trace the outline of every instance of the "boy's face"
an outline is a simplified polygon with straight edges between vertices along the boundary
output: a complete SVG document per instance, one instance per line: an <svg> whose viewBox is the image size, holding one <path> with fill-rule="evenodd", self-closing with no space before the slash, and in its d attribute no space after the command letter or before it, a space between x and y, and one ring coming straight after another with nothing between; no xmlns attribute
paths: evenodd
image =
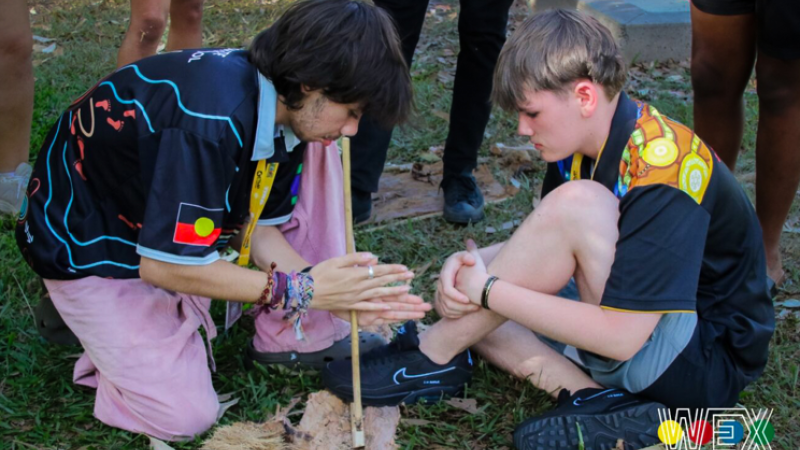
<svg viewBox="0 0 800 450"><path fill-rule="evenodd" d="M561 160L581 150L586 138L587 129L580 99L570 90L563 92L525 90L525 102L519 106L519 117L518 134L529 137L531 142L540 153L542 159L548 162L553 162Z"/></svg>
<svg viewBox="0 0 800 450"><path fill-rule="evenodd" d="M326 146L341 136L354 136L358 130L358 124L361 117L360 105L354 104L343 104L332 102L325 97L320 90L307 92L302 107L298 110L289 110L289 123L292 130L298 138L305 142L319 142Z"/></svg>

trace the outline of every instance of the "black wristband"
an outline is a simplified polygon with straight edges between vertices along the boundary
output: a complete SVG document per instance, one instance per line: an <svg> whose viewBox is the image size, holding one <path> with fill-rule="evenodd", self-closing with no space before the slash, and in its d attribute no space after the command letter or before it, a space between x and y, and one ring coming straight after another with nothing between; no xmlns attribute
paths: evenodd
<svg viewBox="0 0 800 450"><path fill-rule="evenodd" d="M307 267L301 270L300 273L308 273L312 270L313 266L307 266Z"/></svg>
<svg viewBox="0 0 800 450"><path fill-rule="evenodd" d="M490 276L487 280L482 292L481 301L481 306L485 309L490 310L488 302L490 291L493 285L499 278L495 276Z"/></svg>

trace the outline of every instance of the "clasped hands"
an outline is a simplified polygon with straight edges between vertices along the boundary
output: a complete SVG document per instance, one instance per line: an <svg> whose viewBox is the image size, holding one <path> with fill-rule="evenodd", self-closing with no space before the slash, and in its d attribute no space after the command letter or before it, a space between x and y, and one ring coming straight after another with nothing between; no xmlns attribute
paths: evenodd
<svg viewBox="0 0 800 450"><path fill-rule="evenodd" d="M314 266L310 273L314 281L314 295L310 306L315 309L327 310L345 320L349 320L349 310L357 310L359 326L376 325L393 322L420 319L431 309L431 305L427 303L420 297L409 293L411 281L415 275L406 266L398 264L379 264L377 257L368 252L361 252L329 259ZM398 286L389 286L399 282L405 283Z"/></svg>
<svg viewBox="0 0 800 450"><path fill-rule="evenodd" d="M468 314L473 313L481 309L480 303L483 289L489 277L486 266L474 241L470 239L466 242L467 250L455 253L445 261L438 281L435 302L437 313L443 318L456 319Z"/></svg>

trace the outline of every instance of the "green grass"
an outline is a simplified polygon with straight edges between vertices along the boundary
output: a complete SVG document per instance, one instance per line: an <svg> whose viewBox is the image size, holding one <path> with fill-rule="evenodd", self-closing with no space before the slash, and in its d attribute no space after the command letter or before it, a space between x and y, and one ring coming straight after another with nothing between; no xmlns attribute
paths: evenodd
<svg viewBox="0 0 800 450"><path fill-rule="evenodd" d="M92 417L93 391L72 385L72 367L80 349L49 346L37 334L31 312L41 294L36 276L21 259L13 238L14 220L0 222L0 449L142 449L149 444L145 437L107 427ZM116 51L126 28L128 1L43 0L32 2L37 14L33 16L35 34L56 39L64 54L46 60L41 54L36 55L36 94L32 141L32 158L36 155L45 135L64 107L115 67ZM467 397L476 399L481 411L476 415L445 404L403 407L403 418L422 420L402 425L397 434L402 448L511 448L512 427L527 417L553 407L547 395L479 360ZM446 255L462 248L464 239L471 236L482 246L508 238L511 231L501 231L502 224L530 213L535 179L543 176L540 163L515 198L487 208L487 220L477 226L455 227L438 218L400 223L377 230L358 228L356 234L358 248L371 250L387 261L403 262L412 268L434 263L414 284L416 290L430 300L434 284L430 276L437 273ZM445 7L428 19L412 71L419 112L412 123L395 132L389 158L394 163L417 161L430 146L444 145L448 124L433 111L449 112L452 81L438 75L455 64L457 49L456 24ZM222 418L222 424L245 420L262 420L280 406L321 388L317 374L288 374L280 370L244 371L240 352L252 332L252 321L245 318L237 327L215 339L214 356L219 367L213 381L219 393L233 392L241 401ZM798 392L798 366L800 359L800 322L792 315L780 321L771 349L769 366L762 378L745 392L741 400L747 407L774 407L775 449L793 449L800 440L800 396ZM269 23L286 1L258 0L208 1L204 22L207 46L240 46ZM678 66L667 69L656 66L638 68L644 78L630 84L631 95L650 101L664 113L690 125L692 121L691 103L671 92L690 92L688 72ZM480 156L488 156L489 145L499 142L509 145L519 144L514 117L495 111ZM739 172L752 172L757 118L754 95L747 94L748 120ZM796 234L784 235L790 291L800 280ZM225 305L217 301L211 311L220 324ZM193 442L174 445L181 449L198 448L205 435ZM499 231L489 235L483 230L490 225ZM444 5L455 7L457 2L451 0Z"/></svg>

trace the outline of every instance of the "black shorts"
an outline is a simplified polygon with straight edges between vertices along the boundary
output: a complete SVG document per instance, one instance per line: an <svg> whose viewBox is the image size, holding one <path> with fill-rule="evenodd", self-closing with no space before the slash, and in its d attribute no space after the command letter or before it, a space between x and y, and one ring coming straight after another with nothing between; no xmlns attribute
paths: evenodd
<svg viewBox="0 0 800 450"><path fill-rule="evenodd" d="M733 15L756 14L757 20L757 30L758 48L767 55L775 58L787 60L800 59L800 0L692 0L692 4L702 12L714 15Z"/></svg>
<svg viewBox="0 0 800 450"><path fill-rule="evenodd" d="M746 373L738 367L723 342L719 341L705 342L702 336L702 326L697 326L690 341L668 368L657 380L638 394L663 403L670 408L690 408L733 407L737 402L740 394L748 384L757 378L761 371L754 373Z"/></svg>

